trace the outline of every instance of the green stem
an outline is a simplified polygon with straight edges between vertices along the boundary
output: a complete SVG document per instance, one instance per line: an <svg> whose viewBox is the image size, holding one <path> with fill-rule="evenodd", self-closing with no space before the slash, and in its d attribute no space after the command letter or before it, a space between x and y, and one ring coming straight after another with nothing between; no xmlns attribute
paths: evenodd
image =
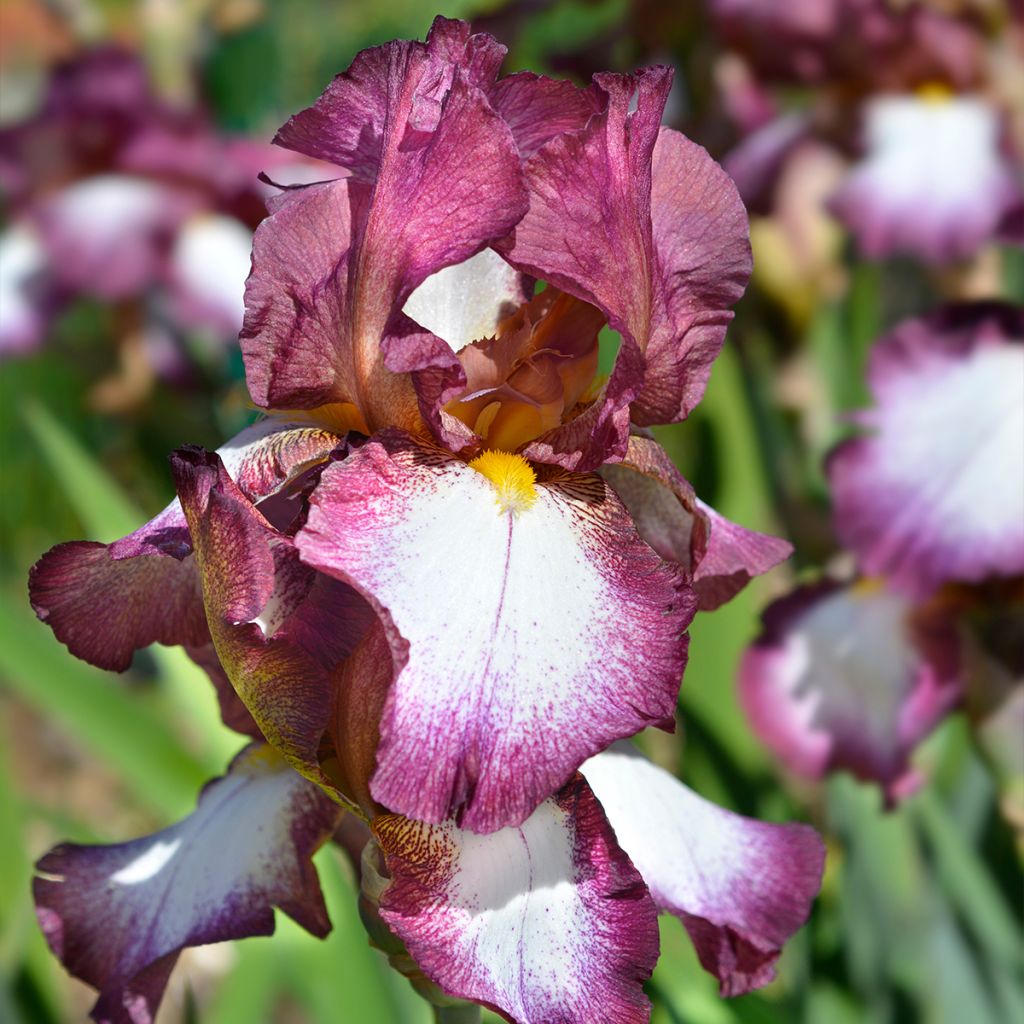
<svg viewBox="0 0 1024 1024"><path fill-rule="evenodd" d="M464 1005L444 1007L434 1006L434 1018L435 1024L479 1024L481 1017L480 1007L476 1005Z"/></svg>

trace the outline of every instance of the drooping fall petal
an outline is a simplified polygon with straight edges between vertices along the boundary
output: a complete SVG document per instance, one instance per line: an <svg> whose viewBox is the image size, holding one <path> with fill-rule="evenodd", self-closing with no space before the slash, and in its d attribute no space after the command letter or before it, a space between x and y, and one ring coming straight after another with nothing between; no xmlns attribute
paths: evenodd
<svg viewBox="0 0 1024 1024"><path fill-rule="evenodd" d="M909 759L913 749L961 697L961 681L956 626L940 613L916 608L909 599L874 580L843 587L831 582L799 589L769 606L764 616L765 631L747 651L740 667L740 695L752 726L763 741L796 773L814 779L841 768L880 784L891 802L915 783Z"/></svg>
<svg viewBox="0 0 1024 1024"><path fill-rule="evenodd" d="M600 478L556 473L536 484L524 459L502 455L480 470L394 431L380 436L325 472L313 496L308 521L295 539L304 562L353 584L378 610L389 630L398 673L385 709L372 793L385 807L433 823L458 813L461 826L484 832L522 821L542 799L566 782L583 758L650 723L671 726L686 650L685 630L695 606L679 570L661 561L636 534L623 507Z"/></svg>
<svg viewBox="0 0 1024 1024"><path fill-rule="evenodd" d="M800 824L777 825L746 818L711 804L642 756L627 743L621 743L587 761L581 769L605 811L618 840L643 877L658 907L679 916L695 945L703 967L719 978L722 995L733 997L763 985L774 977L774 965L785 942L804 924L821 883L825 848L812 828Z"/></svg>
<svg viewBox="0 0 1024 1024"><path fill-rule="evenodd" d="M31 570L29 586L33 608L74 655L102 668L122 671L130 665L134 651L154 643L200 646L209 639L188 527L178 499L136 532L109 545L92 542L71 542L55 546ZM312 465L325 459L341 442L337 436L319 428L268 419L249 427L218 450L227 470L251 501L268 498ZM97 608L105 609L101 624L96 617Z"/></svg>
<svg viewBox="0 0 1024 1024"><path fill-rule="evenodd" d="M657 959L658 940L655 909L639 874L619 847L601 809L586 783L577 776L558 795L543 802L522 824L483 836L459 829L451 821L433 826L390 815L373 825L392 880L381 899L380 913L430 979L452 995L492 1005L517 1024L587 1024L599 1020L638 1024L648 1020L649 1004L642 988Z"/></svg>
<svg viewBox="0 0 1024 1024"><path fill-rule="evenodd" d="M653 153L651 207L653 257L656 269L652 273L653 307L650 337L645 348L646 369L643 387L632 408L632 420L641 426L685 419L703 396L713 362L719 353L732 315L730 307L743 295L752 268L746 211L732 180L703 148L671 129L662 129Z"/></svg>
<svg viewBox="0 0 1024 1024"><path fill-rule="evenodd" d="M275 530L243 495L217 456L199 449L181 449L171 458L176 485L190 528L210 632L219 660L237 693L265 737L305 776L326 784L317 756L321 740L332 718L334 702L333 671L354 648L374 616L364 601L349 587L300 563L291 538Z"/></svg>
<svg viewBox="0 0 1024 1024"><path fill-rule="evenodd" d="M47 552L30 572L29 589L32 605L40 619L50 625L58 639L77 657L102 668L118 671L128 669L135 651L153 643L201 645L208 637L198 580L191 556L191 543L181 509L176 500L142 528L112 544L83 541L60 543ZM96 618L97 608L106 609L101 623Z"/></svg>
<svg viewBox="0 0 1024 1024"><path fill-rule="evenodd" d="M195 812L181 822L151 836L111 846L60 845L40 859L33 887L39 921L48 943L70 972L100 991L91 1016L101 1024L151 1024L177 955L185 947L274 932L273 907L278 907L316 936L323 937L331 928L310 857L334 830L341 808L285 764L269 747L250 746L233 761L228 774L205 787Z"/></svg>
<svg viewBox="0 0 1024 1024"><path fill-rule="evenodd" d="M866 108L866 154L832 200L833 209L852 232L866 256L874 258L907 253L930 264L971 257L983 243L995 236L1004 215L1021 199L1022 189L1005 157L1000 153L998 113L981 98L970 96L930 99L906 94L876 97Z"/></svg>

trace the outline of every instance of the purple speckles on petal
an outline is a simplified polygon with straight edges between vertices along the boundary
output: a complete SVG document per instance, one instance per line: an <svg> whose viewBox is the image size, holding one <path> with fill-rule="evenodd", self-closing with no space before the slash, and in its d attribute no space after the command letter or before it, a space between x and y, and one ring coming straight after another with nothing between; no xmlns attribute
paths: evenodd
<svg viewBox="0 0 1024 1024"><path fill-rule="evenodd" d="M112 846L59 845L39 861L33 887L40 926L52 948L73 974L100 990L92 1017L102 1024L152 1024L171 969L182 947L274 932L273 907L277 906L315 935L324 936L331 928L310 857L333 831L341 809L315 787L299 776L266 746L251 746L236 758L227 775L204 788L196 811L183 821L155 835Z"/></svg>
<svg viewBox="0 0 1024 1024"><path fill-rule="evenodd" d="M650 1010L642 988L656 961L658 942L655 908L639 874L620 849L600 807L586 783L578 775L558 795L542 803L522 825L481 836L460 829L450 822L432 826L390 815L375 822L375 830L393 880L381 899L381 914L430 978L451 994L493 1005L519 1024L590 1024L598 1020L637 1024L647 1021Z"/></svg>
<svg viewBox="0 0 1024 1024"><path fill-rule="evenodd" d="M812 828L801 824L777 825L746 818L709 803L623 742L585 763L581 769L604 808L618 840L645 880L659 909L678 915L689 932L704 967L719 978L722 995L735 996L768 983L774 976L774 965L785 942L803 925L820 886L824 861L824 845Z"/></svg>
<svg viewBox="0 0 1024 1024"><path fill-rule="evenodd" d="M546 795L565 782L582 760L611 741L651 724L671 725L686 652L685 630L695 606L680 570L662 561L636 534L623 507L600 478L558 474L536 486L535 504L519 512L503 511L492 482L463 463L400 434L383 435L325 473L313 498L308 522L295 539L304 562L353 584L380 612L394 638L398 675L385 707L373 794L384 806L435 823L457 812L462 826L486 832L523 820Z"/></svg>

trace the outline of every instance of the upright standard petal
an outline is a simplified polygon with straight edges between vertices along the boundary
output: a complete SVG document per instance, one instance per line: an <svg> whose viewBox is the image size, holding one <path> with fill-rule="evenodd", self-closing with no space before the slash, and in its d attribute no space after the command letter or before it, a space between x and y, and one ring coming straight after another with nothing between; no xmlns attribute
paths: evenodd
<svg viewBox="0 0 1024 1024"><path fill-rule="evenodd" d="M642 353L648 341L652 315L651 160L658 133L658 125L671 82L671 70L661 67L640 70L634 76L597 75L594 81L605 106L581 130L554 137L524 165L530 195L529 211L516 227L514 235L497 247L515 266L600 309L622 337L622 347L605 391L582 417L541 437L525 450L528 457L587 472L624 453L628 435L628 406L639 390L643 375ZM635 96L636 110L629 112Z"/></svg>
<svg viewBox="0 0 1024 1024"><path fill-rule="evenodd" d="M156 517L130 535L109 545L93 542L73 542L56 545L31 569L29 587L33 608L73 654L101 668L122 671L129 667L134 651L154 643L200 646L209 640L188 527L177 498ZM324 460L342 441L337 436L319 428L269 419L248 427L218 450L228 470L251 501L268 498L315 463ZM96 617L98 607L106 610L100 629Z"/></svg>
<svg viewBox="0 0 1024 1024"><path fill-rule="evenodd" d="M39 861L33 887L40 925L51 948L71 973L100 991L91 1015L98 1024L152 1024L176 956L185 947L274 932L273 907L278 907L319 938L331 928L310 857L334 831L341 809L265 746L250 746L234 760L227 775L204 788L196 811L181 822L151 836L112 846L58 845Z"/></svg>
<svg viewBox="0 0 1024 1024"><path fill-rule="evenodd" d="M782 539L750 530L731 522L696 497L692 487L679 472L663 448L650 437L635 434L630 437L626 458L621 462L603 467L601 473L629 510L640 536L664 559L679 563L690 576L701 610L713 610L733 597L755 576L763 574L787 558L792 552L792 546Z"/></svg>
<svg viewBox="0 0 1024 1024"><path fill-rule="evenodd" d="M437 126L447 93L457 72L473 85L485 85L494 80L506 50L486 33L471 34L469 23L436 17L425 42L396 40L360 52L347 71L338 75L313 106L293 116L281 129L274 140L278 145L342 167L359 180L373 182L383 175L388 146L401 141L405 133L430 132Z"/></svg>
<svg viewBox="0 0 1024 1024"><path fill-rule="evenodd" d="M804 924L821 883L825 847L812 828L800 824L777 825L745 818L709 803L641 755L627 743L621 743L586 762L581 770L605 811L618 840L643 877L658 907L679 916L691 937L704 967L719 978L722 996L739 995L768 983L775 976L774 965L785 942Z"/></svg>
<svg viewBox="0 0 1024 1024"><path fill-rule="evenodd" d="M746 652L740 668L740 697L754 730L791 770L806 777L819 778L829 771L847 769L862 779L878 781L890 803L915 783L910 761L911 751L958 701L962 692L956 627L940 612L916 608L907 598L870 579L845 587L829 582L797 590L768 607L764 615L764 632Z"/></svg>
<svg viewBox="0 0 1024 1024"><path fill-rule="evenodd" d="M855 552L865 575L885 574L895 586L922 597L946 581L978 582L990 576L1010 576L1024 572L1024 310L989 302L943 309L927 317L903 323L875 345L869 364L869 382L876 405L857 419L869 434L842 443L829 459L828 472L832 487L837 531L844 544Z"/></svg>
<svg viewBox="0 0 1024 1024"><path fill-rule="evenodd" d="M652 282L654 299L650 336L645 349L646 370L643 387L632 408L632 420L639 425L674 422L686 418L703 396L714 359L719 355L732 314L730 307L742 296L751 273L751 257L746 210L731 178L702 148L671 129L662 129L653 153L651 207L653 258Z"/></svg>
<svg viewBox="0 0 1024 1024"><path fill-rule="evenodd" d="M601 479L553 472L537 483L528 464L518 456L492 453L469 465L396 432L383 434L326 471L311 499L310 515L295 539L304 562L353 584L378 609L389 631L398 674L386 703L372 793L385 807L421 820L439 822L455 813L463 827L486 832L523 821L544 798L563 784L587 756L649 724L672 725L694 600L678 569L661 561L637 535L624 509Z"/></svg>
<svg viewBox="0 0 1024 1024"><path fill-rule="evenodd" d="M602 110L601 92L593 86L581 88L566 80L554 80L529 72L520 72L502 78L488 89L488 97L493 107L510 127L522 157L528 159L550 140L560 135L584 129L590 117Z"/></svg>
<svg viewBox="0 0 1024 1024"><path fill-rule="evenodd" d="M321 576L300 562L291 538L274 529L239 490L216 455L195 448L178 450L171 458L175 481L193 541L208 623L219 660L237 693L265 737L305 776L332 789L319 764L319 748L334 714L334 670L354 648L374 617L369 607L350 587L328 576Z"/></svg>
<svg viewBox="0 0 1024 1024"><path fill-rule="evenodd" d="M390 815L373 825L392 880L381 899L380 914L403 942L426 975L451 995L489 1004L517 1024L588 1024L600 1020L624 1024L641 1024L649 1019L649 1004L641 986L652 972L659 950L655 908L639 874L619 847L599 805L585 782L577 776L556 796L543 802L523 824L484 836L461 830L450 822L433 826Z"/></svg>
<svg viewBox="0 0 1024 1024"><path fill-rule="evenodd" d="M504 249L515 265L604 310L611 326L641 348L646 344L651 312L651 290L648 270L651 248L651 159L658 136L658 126L673 74L667 67L645 68L631 76L597 75L594 82L605 100L601 113L591 117L583 130L554 138L524 165L531 206Z"/></svg>
<svg viewBox="0 0 1024 1024"><path fill-rule="evenodd" d="M249 387L255 401L262 406L309 408L332 402L352 403L371 432L386 426L420 429L417 399L406 373L455 364L450 347L414 328L400 310L413 291L434 272L467 259L509 231L526 211L528 199L512 134L475 83L492 57L454 22L435 25L427 44L395 42L360 55L347 75L340 76L313 108L297 116L283 129L278 141L348 163L355 177L288 193L257 233L242 336Z"/></svg>
<svg viewBox="0 0 1024 1024"><path fill-rule="evenodd" d="M642 424L683 419L700 398L731 314L726 309L742 294L751 268L746 215L733 183L704 150L672 131L657 128L672 76L668 68L652 68L632 76L596 75L595 90L606 99L603 111L590 117L584 129L554 138L525 164L532 205L502 250L515 265L600 308L623 338L623 346L606 392L590 412L593 448L600 439L606 456L623 454L624 434L607 437L608 419L615 416L621 402L633 402L633 420ZM555 458L566 446L556 430L527 452L532 457L582 470L596 468L597 450L571 463Z"/></svg>

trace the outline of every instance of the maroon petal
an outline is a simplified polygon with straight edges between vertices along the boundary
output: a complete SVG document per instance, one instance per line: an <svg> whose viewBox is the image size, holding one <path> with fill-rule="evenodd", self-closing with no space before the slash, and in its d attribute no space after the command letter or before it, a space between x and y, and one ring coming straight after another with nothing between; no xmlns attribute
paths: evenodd
<svg viewBox="0 0 1024 1024"><path fill-rule="evenodd" d="M722 996L736 996L768 983L775 977L774 966L786 941L805 923L821 884L825 846L811 827L797 824L777 825L743 817L708 802L643 757L627 743L621 743L586 762L581 770L608 816L618 840L645 880L658 907L680 917L705 969L718 977Z"/></svg>
<svg viewBox="0 0 1024 1024"><path fill-rule="evenodd" d="M290 190L273 202L271 215L257 228L253 245L253 268L245 288L245 317L240 339L249 391L255 403L264 408L284 407L309 408L335 401L356 389L339 351L347 330L349 314L347 264L353 236L351 183L343 179Z"/></svg>
<svg viewBox="0 0 1024 1024"><path fill-rule="evenodd" d="M578 471L587 471L624 452L628 422L618 414L639 391L643 372L640 356L650 334L653 300L650 271L653 261L651 231L651 159L672 75L668 68L643 69L633 76L597 75L594 84L605 97L604 109L590 118L583 130L555 137L524 165L531 205L511 239L498 247L514 265L601 309L624 342L605 395L594 405L601 411L590 426L597 439L574 437L570 443L560 442L558 428L526 450L528 457L550 461ZM616 425L611 438L606 435L610 420ZM629 113L635 95L636 110Z"/></svg>
<svg viewBox="0 0 1024 1024"><path fill-rule="evenodd" d="M502 250L517 267L601 308L624 343L606 391L590 411L589 420L575 421L547 435L526 452L530 457L582 471L624 454L625 420L616 414L630 401L636 423L671 422L685 417L701 397L731 314L727 308L741 296L751 269L746 214L732 181L704 150L672 131L657 128L672 76L667 68L652 68L632 76L596 75L595 94L605 96L605 109L591 116L582 130L558 136L538 150L525 166L531 197L530 209ZM628 113L635 92L636 111Z"/></svg>
<svg viewBox="0 0 1024 1024"><path fill-rule="evenodd" d="M604 109L590 118L584 130L554 138L524 165L530 194L530 208L503 249L515 265L598 307L608 315L611 326L641 348L646 342L650 319L651 290L646 265L651 253L651 160L658 133L658 126L673 74L669 68L643 68L633 76L597 75L594 83L604 96Z"/></svg>
<svg viewBox="0 0 1024 1024"><path fill-rule="evenodd" d="M456 69L473 85L485 85L494 80L506 50L487 34L471 34L469 23L436 17L425 42L396 40L359 52L348 70L337 76L313 106L290 118L274 138L276 144L340 166L362 181L374 182L382 175L388 147L418 132L430 133L438 126L447 90L451 88Z"/></svg>
<svg viewBox="0 0 1024 1024"><path fill-rule="evenodd" d="M450 995L488 1004L515 1024L590 1024L601 1019L622 1024L644 1024L651 1011L642 987L657 960L658 938L655 908L639 874L618 845L598 802L578 775L554 797L543 802L521 826L482 836L456 828L451 822L431 826L392 815L379 819L373 824L392 880L381 899L381 915L406 946L426 975Z"/></svg>
<svg viewBox="0 0 1024 1024"><path fill-rule="evenodd" d="M451 59L454 38L463 36L455 23L441 23L426 44L394 43L360 55L348 76L337 79L318 104L285 126L284 138L298 145L305 130L329 139L324 155L350 161L355 178L293 191L279 200L275 214L257 231L242 339L250 391L258 405L308 408L331 402L352 403L370 432L388 425L420 430L419 404L406 373L451 368L454 356L445 344L413 326L400 310L415 288L434 272L467 259L512 228L526 210L528 199L512 134L473 82L482 75L478 60L488 61L486 45L466 40L461 64Z"/></svg>
<svg viewBox="0 0 1024 1024"><path fill-rule="evenodd" d="M499 79L488 92L491 104L511 129L523 159L528 159L550 140L558 136L584 128L591 116L599 112L603 106L600 92L592 86L581 88L566 80L554 80L529 72L522 72Z"/></svg>
<svg viewBox="0 0 1024 1024"><path fill-rule="evenodd" d="M148 524L111 545L92 542L70 542L54 546L31 570L29 580L30 601L39 618L50 625L58 639L76 656L99 667L119 671L129 668L134 652L153 643L201 645L209 638L186 523L176 501ZM97 610L103 609L102 621L97 619Z"/></svg>
<svg viewBox="0 0 1024 1024"><path fill-rule="evenodd" d="M33 608L74 655L102 668L122 671L130 665L134 651L154 643L200 646L209 640L188 527L177 499L151 521L133 533L109 545L90 542L71 542L54 547L33 567L28 585ZM243 492L254 500L269 497L310 466L324 459L341 442L337 436L320 429L267 419L241 432L218 450ZM101 625L97 618L97 609L104 611Z"/></svg>
<svg viewBox="0 0 1024 1024"><path fill-rule="evenodd" d="M354 647L374 616L366 604L345 584L318 574L300 562L292 540L273 528L234 484L217 455L188 447L171 457L175 480L192 535L210 632L223 670L264 736L301 772L317 782L327 784L318 757L321 741L332 719L334 704L333 672Z"/></svg>
<svg viewBox="0 0 1024 1024"><path fill-rule="evenodd" d="M767 572L791 556L793 550L792 545L786 540L748 529L727 519L698 498L697 507L706 517L709 532L706 551L698 563L694 574L693 587L698 596L700 609L706 611L713 610L732 598L753 578Z"/></svg>
<svg viewBox="0 0 1024 1024"><path fill-rule="evenodd" d="M746 211L732 180L704 149L673 130L662 129L653 155L651 209L654 267L652 271L653 303L650 335L645 347L646 369L643 387L632 408L632 420L639 425L674 422L685 418L701 399L732 314L729 308L742 296L752 268Z"/></svg>
<svg viewBox="0 0 1024 1024"><path fill-rule="evenodd" d="M318 938L326 935L331 927L310 857L334 831L341 811L335 803L293 771L267 746L249 746L233 762L227 775L207 785L194 814L155 835L111 846L59 845L38 861L33 887L39 923L51 948L71 973L100 991L91 1015L100 1024L153 1024L168 977L182 948L274 932L273 907L278 907Z"/></svg>

